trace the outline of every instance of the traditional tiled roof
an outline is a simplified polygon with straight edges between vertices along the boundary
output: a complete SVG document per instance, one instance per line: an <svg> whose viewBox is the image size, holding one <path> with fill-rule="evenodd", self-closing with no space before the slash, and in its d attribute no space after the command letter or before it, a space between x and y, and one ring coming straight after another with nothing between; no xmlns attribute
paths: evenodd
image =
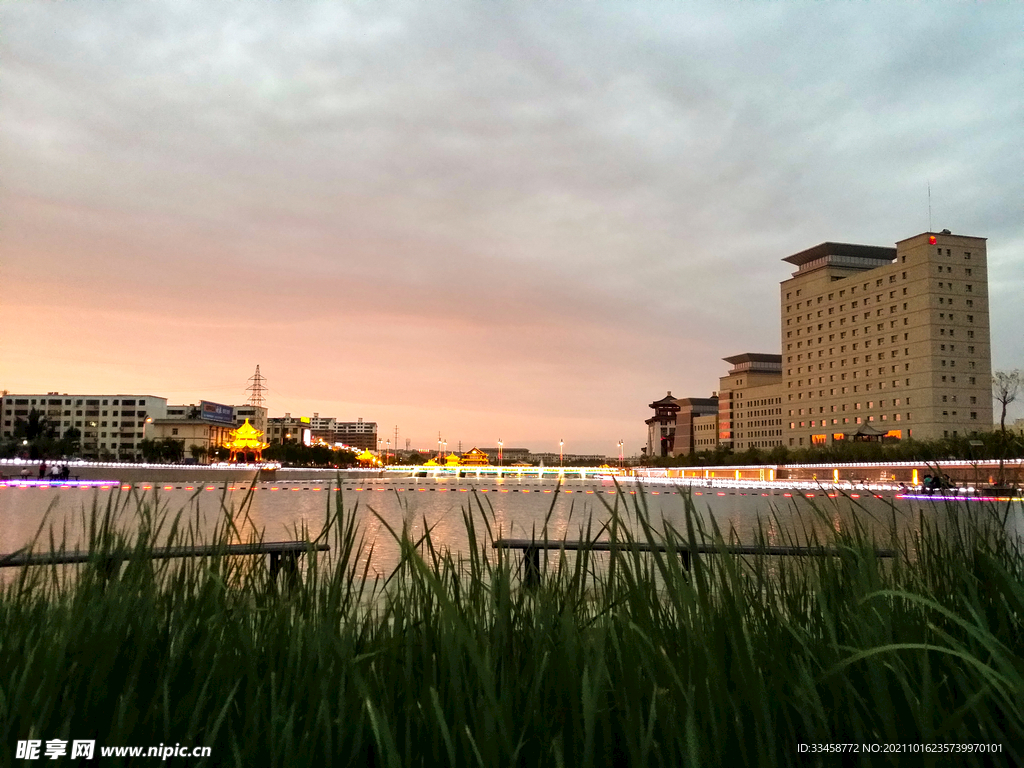
<svg viewBox="0 0 1024 768"><path fill-rule="evenodd" d="M234 431L232 438L225 446L234 451L251 450L260 450L268 446L260 439L264 433L252 426L246 417L245 422Z"/></svg>

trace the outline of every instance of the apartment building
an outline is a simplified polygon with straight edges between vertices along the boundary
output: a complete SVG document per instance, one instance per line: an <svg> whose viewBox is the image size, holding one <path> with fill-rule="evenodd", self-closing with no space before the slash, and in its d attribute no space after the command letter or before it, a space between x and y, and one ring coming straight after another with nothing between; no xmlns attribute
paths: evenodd
<svg viewBox="0 0 1024 768"><path fill-rule="evenodd" d="M377 422L366 422L360 417L356 422L336 422L334 432L334 441L357 449L372 449L376 448L378 433Z"/></svg>
<svg viewBox="0 0 1024 768"><path fill-rule="evenodd" d="M308 445L315 440L321 440L331 445L341 444L362 450L377 450L377 422L365 422L361 418L354 422L341 422L333 417L321 417L317 412L311 417L293 417L289 412L282 417L268 418L265 440L270 443L295 442L303 442Z"/></svg>
<svg viewBox="0 0 1024 768"><path fill-rule="evenodd" d="M827 242L783 259L798 268L791 278L781 283L784 435L787 446L819 445L863 435L927 440L992 429L991 374L986 239L943 232L920 234L897 243L896 249Z"/></svg>
<svg viewBox="0 0 1024 768"><path fill-rule="evenodd" d="M13 438L18 420L27 421L31 411L36 410L46 419L58 438L62 438L71 428L79 431L78 453L83 458L97 460L138 460L142 458L139 443L144 439L147 420L160 419L166 417L167 399L151 395L86 395L51 392L44 394L9 394L0 398L0 413L2 417L2 434L4 438Z"/></svg>

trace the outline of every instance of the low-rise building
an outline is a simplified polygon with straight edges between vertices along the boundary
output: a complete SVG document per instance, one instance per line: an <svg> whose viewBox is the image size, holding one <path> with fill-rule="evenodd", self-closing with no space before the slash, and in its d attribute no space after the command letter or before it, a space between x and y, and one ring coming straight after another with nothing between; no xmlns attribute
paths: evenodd
<svg viewBox="0 0 1024 768"><path fill-rule="evenodd" d="M683 398L675 401L679 408L675 415L675 424L672 455L677 456L687 455L701 449L696 445L697 435L694 425L696 419L713 415L717 419L719 407L719 401L717 394L709 398Z"/></svg>
<svg viewBox="0 0 1024 768"><path fill-rule="evenodd" d="M191 456L201 461L208 461L212 458L213 450L229 442L235 429L234 425L211 422L189 416L153 420L146 425L145 435L147 439L155 440L172 439L182 443L182 454L186 457Z"/></svg>

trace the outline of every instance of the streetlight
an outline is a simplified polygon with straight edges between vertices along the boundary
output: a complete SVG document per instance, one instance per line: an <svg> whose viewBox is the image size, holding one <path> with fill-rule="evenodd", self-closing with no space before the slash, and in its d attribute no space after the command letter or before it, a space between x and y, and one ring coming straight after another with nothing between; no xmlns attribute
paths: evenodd
<svg viewBox="0 0 1024 768"><path fill-rule="evenodd" d="M564 440L560 440L560 466L564 466L564 454L563 450L564 446Z"/></svg>
<svg viewBox="0 0 1024 768"><path fill-rule="evenodd" d="M503 460L503 442L499 437L498 442L498 457L499 467L502 466Z"/></svg>
<svg viewBox="0 0 1024 768"><path fill-rule="evenodd" d="M970 448L971 459L974 467L974 484L977 488L980 484L980 478L978 468L978 461L975 455L975 448L979 448L985 446L982 440L973 439L968 441Z"/></svg>
<svg viewBox="0 0 1024 768"><path fill-rule="evenodd" d="M390 456L391 440L389 437L386 442L387 446L387 451L385 455L385 464L389 463Z"/></svg>
<svg viewBox="0 0 1024 768"><path fill-rule="evenodd" d="M621 439L618 441L619 455L619 468L622 469L623 465L623 442Z"/></svg>

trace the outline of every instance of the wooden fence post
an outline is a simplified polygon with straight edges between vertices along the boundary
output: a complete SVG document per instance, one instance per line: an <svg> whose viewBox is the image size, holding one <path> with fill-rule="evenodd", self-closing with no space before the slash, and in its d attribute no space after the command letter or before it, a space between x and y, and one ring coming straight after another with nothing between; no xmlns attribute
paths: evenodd
<svg viewBox="0 0 1024 768"><path fill-rule="evenodd" d="M529 547L524 550L524 584L529 587L539 586L540 581L540 547Z"/></svg>

